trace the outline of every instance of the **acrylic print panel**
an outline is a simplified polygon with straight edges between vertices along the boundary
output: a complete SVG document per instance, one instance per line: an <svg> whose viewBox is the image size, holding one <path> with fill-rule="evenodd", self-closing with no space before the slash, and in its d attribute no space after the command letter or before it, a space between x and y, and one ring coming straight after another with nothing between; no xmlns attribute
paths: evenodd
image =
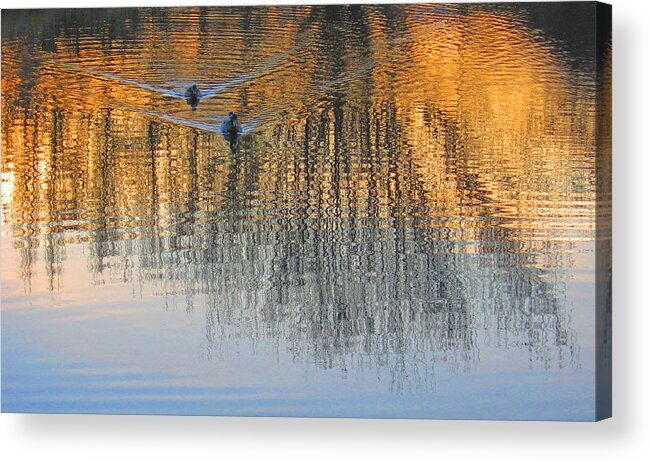
<svg viewBox="0 0 651 461"><path fill-rule="evenodd" d="M610 6L590 3L443 4L2 10L2 410L6 412L494 419L593 420L610 416Z"/></svg>

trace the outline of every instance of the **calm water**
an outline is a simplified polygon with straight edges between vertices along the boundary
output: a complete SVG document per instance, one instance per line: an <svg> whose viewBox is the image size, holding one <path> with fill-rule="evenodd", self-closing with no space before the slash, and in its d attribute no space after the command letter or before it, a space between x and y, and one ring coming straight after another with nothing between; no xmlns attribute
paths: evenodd
<svg viewBox="0 0 651 461"><path fill-rule="evenodd" d="M582 33L579 15L555 19L527 6L394 6L2 11L2 410L12 412L69 412L593 420L594 416L595 232L595 69L592 38L566 40ZM218 131L229 110L238 113L246 134L232 147ZM194 112L183 98L184 90L195 82L205 94Z"/></svg>

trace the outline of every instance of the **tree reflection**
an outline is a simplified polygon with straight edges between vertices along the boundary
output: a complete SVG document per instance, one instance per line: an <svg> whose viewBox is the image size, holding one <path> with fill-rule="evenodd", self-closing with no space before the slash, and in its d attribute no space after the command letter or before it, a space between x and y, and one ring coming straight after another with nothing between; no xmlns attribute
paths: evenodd
<svg viewBox="0 0 651 461"><path fill-rule="evenodd" d="M59 289L69 243L83 243L87 266L97 281L154 285L158 294L191 310L205 308L207 349L217 354L223 340L241 337L274 342L291 350L297 360L310 360L322 368L389 370L396 392L431 386L435 362L468 367L480 361L482 348L527 349L533 367L576 366L577 348L557 271L572 266L576 241L594 239L594 81L558 58L555 48L528 29L516 12L489 12L485 8L413 5L159 10L135 9L121 13L63 12L53 28L50 16L19 20L3 31L3 174L11 172L11 203L2 213L21 255L20 268L27 291L37 274L38 257L43 256L49 290ZM173 81L197 80L206 75L216 76L195 112L174 97ZM237 111L252 129L235 142L227 142L211 125L228 111ZM36 37L20 29L26 21L36 27L41 23L45 33ZM89 43L79 41L80 24L88 24ZM155 80L141 83L130 76L136 71Z"/></svg>

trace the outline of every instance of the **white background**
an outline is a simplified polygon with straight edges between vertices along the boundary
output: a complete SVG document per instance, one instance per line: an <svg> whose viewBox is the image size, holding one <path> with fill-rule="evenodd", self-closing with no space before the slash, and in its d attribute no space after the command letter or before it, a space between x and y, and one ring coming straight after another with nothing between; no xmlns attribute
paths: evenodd
<svg viewBox="0 0 651 461"><path fill-rule="evenodd" d="M250 459L279 460L302 459L422 459L539 460L589 459L593 461L639 459L651 452L650 396L651 392L650 365L651 310L647 290L651 288L649 242L651 235L649 186L651 182L649 138L651 134L649 111L651 25L648 2L641 0L612 0L614 11L613 31L614 49L614 176L613 180L614 204L613 230L614 234L614 418L598 423L572 423L313 419L44 415L0 415L0 456L5 460L38 459L59 460L91 459L96 460L149 459L181 461L199 459ZM282 3L336 3L313 0L241 1L136 0L62 1L0 0L2 8L51 7L216 5Z"/></svg>

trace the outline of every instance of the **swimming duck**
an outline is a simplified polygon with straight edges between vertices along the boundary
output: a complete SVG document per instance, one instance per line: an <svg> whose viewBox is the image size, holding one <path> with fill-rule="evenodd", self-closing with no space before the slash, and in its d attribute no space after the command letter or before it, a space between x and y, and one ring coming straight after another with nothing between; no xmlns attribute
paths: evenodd
<svg viewBox="0 0 651 461"><path fill-rule="evenodd" d="M226 119L221 125L221 133L225 135L236 136L240 135L242 132L242 127L238 119L237 115L230 111Z"/></svg>
<svg viewBox="0 0 651 461"><path fill-rule="evenodd" d="M195 83L191 87L186 90L184 95L188 104L192 107L192 110L195 110L199 103L199 101L202 95L201 91L200 91Z"/></svg>

